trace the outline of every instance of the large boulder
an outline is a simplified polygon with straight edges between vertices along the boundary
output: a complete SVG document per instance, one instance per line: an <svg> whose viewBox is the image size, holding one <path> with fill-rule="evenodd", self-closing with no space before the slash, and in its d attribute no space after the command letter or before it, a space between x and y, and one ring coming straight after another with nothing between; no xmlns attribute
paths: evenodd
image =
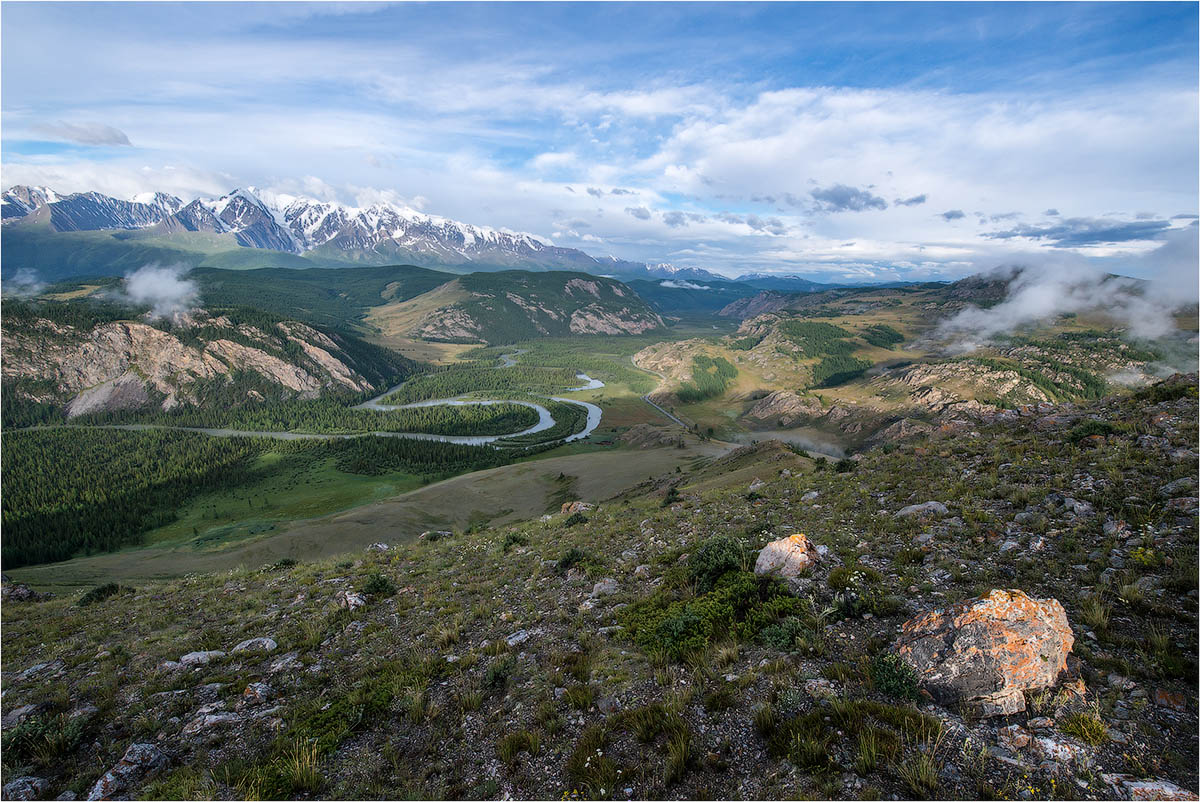
<svg viewBox="0 0 1200 802"><path fill-rule="evenodd" d="M759 552L754 569L756 575L765 576L775 576L786 581L795 580L804 574L819 558L818 550L807 538L804 534L796 534L769 543Z"/></svg>
<svg viewBox="0 0 1200 802"><path fill-rule="evenodd" d="M1034 599L1019 590L994 590L980 597L915 617L904 624L897 645L897 654L916 670L923 686L939 703L964 703L979 708L984 715L1005 715L1025 710L1024 691L1052 687L1066 667L1066 657L1075 642L1063 607L1056 599Z"/></svg>

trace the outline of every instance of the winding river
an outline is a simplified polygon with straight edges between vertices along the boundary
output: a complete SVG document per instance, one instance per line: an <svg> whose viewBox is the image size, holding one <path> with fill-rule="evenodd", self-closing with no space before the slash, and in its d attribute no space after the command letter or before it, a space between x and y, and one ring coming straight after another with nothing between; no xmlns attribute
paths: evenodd
<svg viewBox="0 0 1200 802"><path fill-rule="evenodd" d="M403 382L376 397L356 405L351 409L365 409L385 412L408 408L435 406L493 405L500 403L518 404L536 410L539 417L537 424L519 432L487 436L461 436L408 432L384 432L380 431L346 434L303 433L174 426L155 424L114 424L91 426L86 428L105 428L137 431L159 429L196 432L221 437L249 436L286 440L318 439L323 440L348 439L366 436L391 437L437 441L466 445L488 445L504 439L542 432L552 427L555 422L549 410L537 403L524 401L470 400L459 398L431 399L404 405L386 405L381 400L401 389ZM582 406L588 411L584 430L563 438L562 442L572 442L589 436L599 425L603 411L594 404L569 398L549 397L554 401ZM604 382L590 377L583 373L575 374L585 384L563 391L574 392L605 387ZM516 366L516 357L526 351L520 350L499 356L502 362L497 369Z"/></svg>

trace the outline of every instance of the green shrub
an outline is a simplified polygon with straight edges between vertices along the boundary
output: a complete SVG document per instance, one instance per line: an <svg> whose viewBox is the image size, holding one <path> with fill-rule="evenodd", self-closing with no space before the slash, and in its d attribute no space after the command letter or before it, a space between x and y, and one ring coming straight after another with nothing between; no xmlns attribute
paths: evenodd
<svg viewBox="0 0 1200 802"><path fill-rule="evenodd" d="M588 522L588 518L578 511L571 514L563 520L563 526L567 527L571 527Z"/></svg>
<svg viewBox="0 0 1200 802"><path fill-rule="evenodd" d="M85 721L81 718L71 718L64 714L49 716L31 716L4 734L3 745L6 766L12 762L31 761L41 767L53 767L77 747L83 737Z"/></svg>
<svg viewBox="0 0 1200 802"><path fill-rule="evenodd" d="M529 540L520 532L510 531L506 533L502 546L503 553L508 553L513 547L527 545Z"/></svg>
<svg viewBox="0 0 1200 802"><path fill-rule="evenodd" d="M111 582L96 587L83 594L77 602L78 606L87 606L91 604L102 602L113 596L126 592L132 592L132 589L123 587L116 583Z"/></svg>
<svg viewBox="0 0 1200 802"><path fill-rule="evenodd" d="M556 563L556 571L560 574L564 574L572 568L578 565L593 561L591 556L585 551L577 547L570 547Z"/></svg>
<svg viewBox="0 0 1200 802"><path fill-rule="evenodd" d="M1072 443L1077 444L1085 438L1094 435L1107 436L1112 434L1117 431L1117 427L1106 421L1102 421L1093 419L1089 419L1074 426L1069 432L1067 436L1067 440Z"/></svg>
<svg viewBox="0 0 1200 802"><path fill-rule="evenodd" d="M902 700L915 700L919 698L919 680L915 670L894 653L884 652L875 656L870 665L870 673L875 689L887 696Z"/></svg>
<svg viewBox="0 0 1200 802"><path fill-rule="evenodd" d="M515 663L511 656L506 656L492 662L488 667L484 675L483 682L484 687L493 691L501 691L506 688L511 678Z"/></svg>
<svg viewBox="0 0 1200 802"><path fill-rule="evenodd" d="M698 592L709 592L719 579L729 572L743 569L745 564L745 549L739 540L725 536L718 536L707 540L692 553L688 560L689 577L695 584Z"/></svg>
<svg viewBox="0 0 1200 802"><path fill-rule="evenodd" d="M395 583L389 578L380 573L373 573L363 585L362 590L365 594L372 596L389 597L395 594L397 590Z"/></svg>
<svg viewBox="0 0 1200 802"><path fill-rule="evenodd" d="M796 647L798 640L806 634L807 629L799 618L789 617L766 627L758 634L761 640L771 646L782 651L789 651Z"/></svg>

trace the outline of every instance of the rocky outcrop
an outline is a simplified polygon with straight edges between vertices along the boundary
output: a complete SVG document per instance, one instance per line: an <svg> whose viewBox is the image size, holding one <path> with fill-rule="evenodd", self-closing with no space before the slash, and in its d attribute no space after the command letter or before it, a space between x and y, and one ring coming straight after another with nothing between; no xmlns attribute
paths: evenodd
<svg viewBox="0 0 1200 802"><path fill-rule="evenodd" d="M745 413L745 417L755 421L764 422L772 421L783 427L789 427L824 414L821 404L814 396L800 396L792 392L781 390L771 393L759 401Z"/></svg>
<svg viewBox="0 0 1200 802"><path fill-rule="evenodd" d="M612 311L599 304L592 304L572 312L568 328L572 334L639 334L663 327L663 320L652 313L637 312L628 308Z"/></svg>
<svg viewBox="0 0 1200 802"><path fill-rule="evenodd" d="M916 670L923 687L941 704L965 703L979 708L984 715L1011 714L1025 709L1024 692L1052 687L1064 670L1074 639L1063 607L1056 599L1033 599L1020 590L993 590L989 594L943 609L933 610L904 623L896 650L900 657Z"/></svg>
<svg viewBox="0 0 1200 802"><path fill-rule="evenodd" d="M329 337L308 326L292 322L280 323L275 330L233 324L225 317L211 317L198 310L179 318L187 333L161 329L150 322L122 321L103 323L90 329L56 324L48 320L25 321L4 326L3 380L14 382L14 392L33 401L63 404L69 417L100 411L139 408L157 403L167 410L180 404L195 403L198 383L218 379L230 382L237 373L253 373L291 397L314 398L326 389L341 388L359 393L372 388L372 383L335 354L341 350ZM300 355L290 350L298 344Z"/></svg>

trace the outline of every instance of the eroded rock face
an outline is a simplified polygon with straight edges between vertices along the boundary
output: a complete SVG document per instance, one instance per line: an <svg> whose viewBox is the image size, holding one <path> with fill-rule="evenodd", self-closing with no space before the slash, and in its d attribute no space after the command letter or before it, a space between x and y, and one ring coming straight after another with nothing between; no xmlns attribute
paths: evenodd
<svg viewBox="0 0 1200 802"><path fill-rule="evenodd" d="M1062 605L1055 599L1033 599L1020 590L994 590L984 596L921 615L903 624L896 652L917 671L923 687L941 704L964 702L979 707L985 715L1011 714L1025 709L1024 691L1053 687L1066 666L1066 657L1075 642Z"/></svg>
<svg viewBox="0 0 1200 802"><path fill-rule="evenodd" d="M797 534L766 544L757 557L754 570L756 575L772 575L785 580L796 579L809 569L818 559L818 552L804 534Z"/></svg>

